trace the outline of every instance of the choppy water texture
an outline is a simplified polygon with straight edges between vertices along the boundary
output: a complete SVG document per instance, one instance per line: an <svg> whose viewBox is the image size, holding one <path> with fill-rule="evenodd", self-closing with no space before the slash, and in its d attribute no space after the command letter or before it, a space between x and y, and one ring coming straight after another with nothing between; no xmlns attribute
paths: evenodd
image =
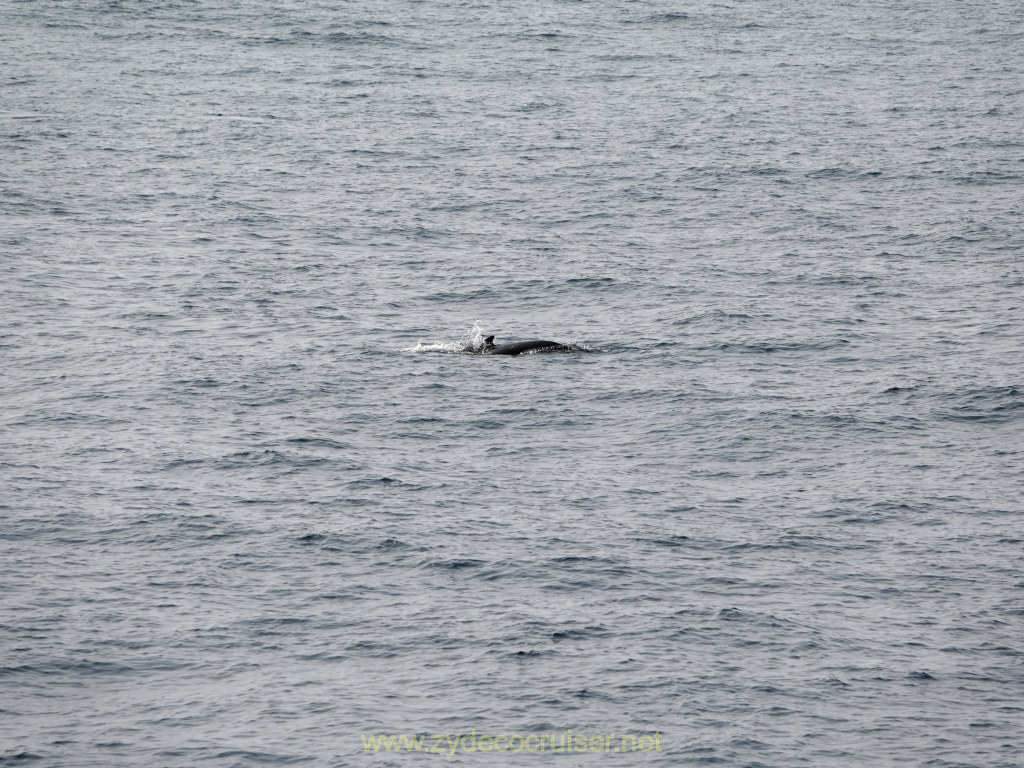
<svg viewBox="0 0 1024 768"><path fill-rule="evenodd" d="M1024 15L1018 2L769 3L569 2L61 2L0 4L0 322L2 413L0 585L0 765L59 766L450 765L1017 766L1024 764L1024 429L1024 269ZM663 733L661 753L403 756L364 753L360 733L560 733ZM454 354L479 335L573 343L575 352L512 357Z"/></svg>

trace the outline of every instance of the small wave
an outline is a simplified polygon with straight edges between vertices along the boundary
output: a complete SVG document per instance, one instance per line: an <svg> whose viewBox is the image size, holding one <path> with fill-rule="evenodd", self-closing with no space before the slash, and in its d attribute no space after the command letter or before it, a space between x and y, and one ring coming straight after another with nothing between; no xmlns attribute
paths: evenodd
<svg viewBox="0 0 1024 768"><path fill-rule="evenodd" d="M1019 418L1024 409L1024 398L1021 394L1021 390L1014 386L990 387L970 390L963 394L951 394L944 396L944 400L950 401L950 405L939 413L943 419L953 421L974 421L984 423L1002 423Z"/></svg>
<svg viewBox="0 0 1024 768"><path fill-rule="evenodd" d="M326 438L308 437L287 438L285 442L296 444L340 450L349 450L353 447L349 443L341 442Z"/></svg>
<svg viewBox="0 0 1024 768"><path fill-rule="evenodd" d="M617 288L623 287L610 277L597 277L593 278L587 277L585 278L571 278L566 280L566 284L575 288L583 288L600 289L612 287Z"/></svg>
<svg viewBox="0 0 1024 768"><path fill-rule="evenodd" d="M608 630L604 627L600 626L590 626L582 628L572 628L556 631L551 634L551 640L556 643L569 640L583 640L592 637L601 637L609 634Z"/></svg>
<svg viewBox="0 0 1024 768"><path fill-rule="evenodd" d="M705 349L716 349L722 351L745 353L769 353L811 351L825 351L851 343L844 339L836 339L816 342L756 342L738 343L724 342Z"/></svg>
<svg viewBox="0 0 1024 768"><path fill-rule="evenodd" d="M23 750L13 754L5 755L0 755L0 765L18 765L45 759L40 755Z"/></svg>
<svg viewBox="0 0 1024 768"><path fill-rule="evenodd" d="M459 570L477 568L486 564L485 561L471 558L464 558L462 559L438 560L430 560L420 563L420 567L433 569L450 570L456 571Z"/></svg>
<svg viewBox="0 0 1024 768"><path fill-rule="evenodd" d="M691 16L683 12L667 12L665 13L655 14L649 17L649 22L670 23L690 20Z"/></svg>

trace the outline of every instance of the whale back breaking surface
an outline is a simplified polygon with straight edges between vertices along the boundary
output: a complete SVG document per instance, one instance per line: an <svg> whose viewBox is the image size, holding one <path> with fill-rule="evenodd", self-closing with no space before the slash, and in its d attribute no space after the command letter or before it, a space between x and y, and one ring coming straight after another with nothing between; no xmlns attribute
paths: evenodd
<svg viewBox="0 0 1024 768"><path fill-rule="evenodd" d="M536 339L495 344L493 335L483 337L478 326L474 326L462 340L424 344L419 341L416 346L401 350L413 352L435 352L451 354L498 355L514 356L530 352L590 352L595 350L587 346L574 343L564 343L546 339Z"/></svg>
<svg viewBox="0 0 1024 768"><path fill-rule="evenodd" d="M530 340L496 345L492 348L488 350L491 354L502 355L517 355L527 351L538 350L547 350L556 351L569 350L570 348L565 345L549 340Z"/></svg>

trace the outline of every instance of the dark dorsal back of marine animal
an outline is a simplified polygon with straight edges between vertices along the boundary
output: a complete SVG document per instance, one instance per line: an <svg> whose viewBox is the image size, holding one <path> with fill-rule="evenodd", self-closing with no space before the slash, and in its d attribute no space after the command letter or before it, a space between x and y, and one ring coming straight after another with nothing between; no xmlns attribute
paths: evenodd
<svg viewBox="0 0 1024 768"><path fill-rule="evenodd" d="M485 339L483 351L485 354L508 355L518 355L525 352L536 350L559 351L569 351L572 347L549 340L533 340L507 343L498 345L494 345L494 336L490 336Z"/></svg>

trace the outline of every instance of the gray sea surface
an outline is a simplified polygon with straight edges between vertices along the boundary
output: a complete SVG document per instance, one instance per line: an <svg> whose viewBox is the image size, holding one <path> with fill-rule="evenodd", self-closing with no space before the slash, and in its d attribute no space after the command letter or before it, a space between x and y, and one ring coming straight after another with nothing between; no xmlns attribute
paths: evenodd
<svg viewBox="0 0 1024 768"><path fill-rule="evenodd" d="M230 0L0 1L0 766L301 766L524 765L1005 768L1024 765L1024 11L1016 0L683 2ZM507 357L472 353L491 334L500 342L544 337L572 347ZM375 738L424 736L423 752ZM567 731L599 741L556 750ZM444 734L460 748L429 751Z"/></svg>

